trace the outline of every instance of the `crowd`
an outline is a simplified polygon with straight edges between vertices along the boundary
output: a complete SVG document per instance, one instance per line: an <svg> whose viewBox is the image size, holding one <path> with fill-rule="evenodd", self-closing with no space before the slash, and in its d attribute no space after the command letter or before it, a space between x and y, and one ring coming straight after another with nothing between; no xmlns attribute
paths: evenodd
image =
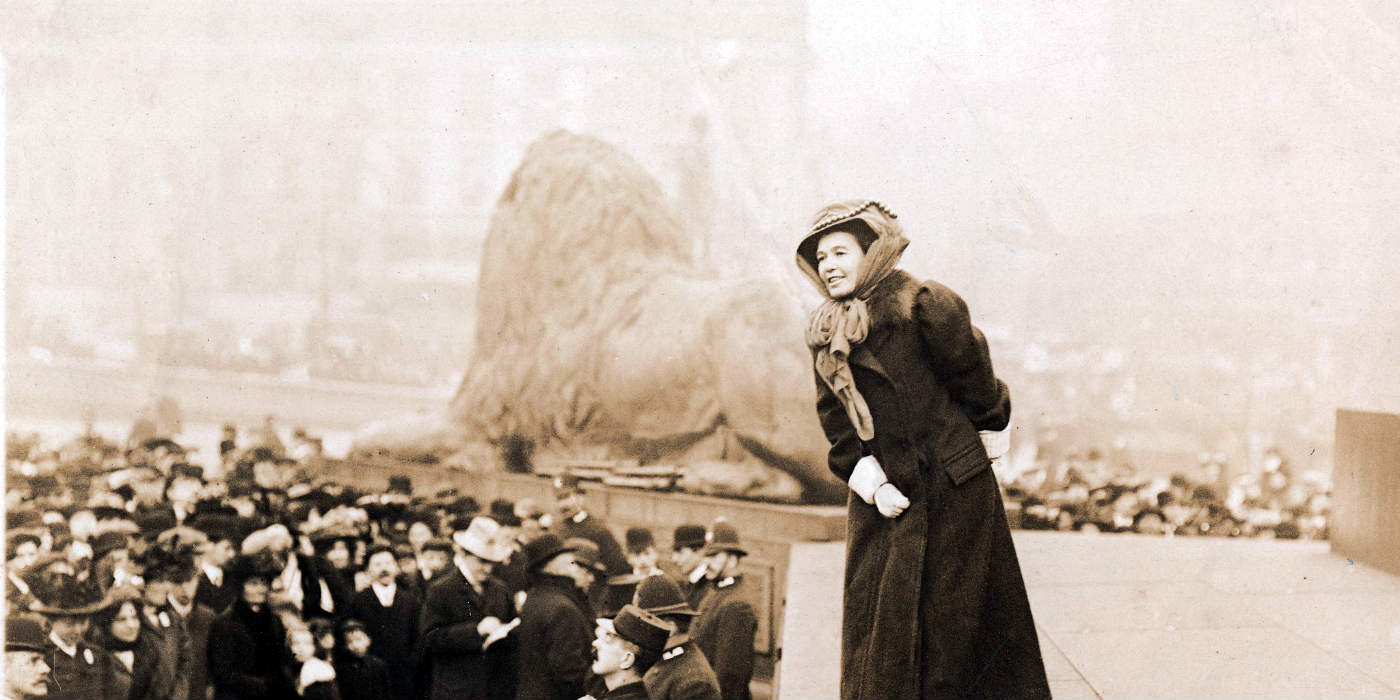
<svg viewBox="0 0 1400 700"><path fill-rule="evenodd" d="M1146 478L1127 465L1112 467L1096 453L1077 455L1053 465L1041 464L1016 475L1002 474L1007 501L1019 504L1020 527L1027 529L1047 529L1204 536L1250 536L1289 539L1327 539L1331 489L1324 476L1309 472L1296 477L1286 460L1276 451L1267 452L1258 473L1243 473L1232 479L1225 478L1225 459L1219 455L1202 455L1195 478L1179 472L1164 478Z"/></svg>
<svg viewBox="0 0 1400 700"><path fill-rule="evenodd" d="M172 439L145 436L122 449L89 435L51 451L23 439L10 439L7 450L5 697L173 699L406 699L749 698L757 618L739 566L746 552L734 527L723 520L674 528L670 557L662 557L652 531L635 527L619 542L608 525L586 509L578 480L556 479L553 502L492 500L483 508L473 496L451 488L416 496L409 477L392 476L386 491L364 492L353 485L316 480L313 450L296 457L275 439L240 449L232 430L221 447L223 468L207 473Z"/></svg>

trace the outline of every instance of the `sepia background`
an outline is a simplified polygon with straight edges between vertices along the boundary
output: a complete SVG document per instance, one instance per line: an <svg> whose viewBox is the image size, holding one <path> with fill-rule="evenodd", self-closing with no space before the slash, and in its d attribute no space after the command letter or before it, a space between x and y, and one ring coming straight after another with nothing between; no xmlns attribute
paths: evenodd
<svg viewBox="0 0 1400 700"><path fill-rule="evenodd" d="M834 198L877 197L899 214L912 241L904 265L962 292L1017 397L1017 426L1044 453L1098 450L1160 473L1196 464L1202 453L1223 453L1233 472L1255 467L1270 448L1305 470L1329 471L1335 409L1396 406L1397 378L1400 186L1400 13L1387 2L1214 2L844 3L831 0L699 3L298 2L6 3L0 21L4 50L6 405L10 425L72 428L86 415L114 432L164 393L178 401L192 432L221 420L256 421L268 408L219 387L253 382L277 400L279 418L324 432L329 452L343 451L364 421L444 403L470 359L479 253L495 202L530 142L558 127L603 138L633 156L659 181L676 215L719 274L774 274L816 302L794 271L789 252L811 211ZM78 376L85 391L55 390L52 378ZM98 390L125 377L136 390Z"/></svg>

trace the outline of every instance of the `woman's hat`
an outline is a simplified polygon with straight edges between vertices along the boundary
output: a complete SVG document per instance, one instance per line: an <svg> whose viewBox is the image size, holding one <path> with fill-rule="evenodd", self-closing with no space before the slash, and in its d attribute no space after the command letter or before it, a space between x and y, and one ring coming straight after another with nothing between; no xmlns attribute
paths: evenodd
<svg viewBox="0 0 1400 700"><path fill-rule="evenodd" d="M63 575L54 587L41 591L36 589L34 593L38 600L29 607L31 611L42 615L58 617L80 617L89 615L104 607L104 599L100 591L93 587L84 585L73 576Z"/></svg>
<svg viewBox="0 0 1400 700"><path fill-rule="evenodd" d="M868 249L870 245L878 236L866 218L873 215L881 217L892 224L897 217L882 204L874 200L849 200L826 206L818 211L797 248L798 257L806 262L815 270L818 265L816 258L816 249L821 237L825 234L838 229L846 230L856 236L863 248Z"/></svg>
<svg viewBox="0 0 1400 700"><path fill-rule="evenodd" d="M499 542L499 524L490 518L482 516L473 518L465 529L454 531L452 537L454 543L469 553L488 562L501 563L508 559L509 553Z"/></svg>
<svg viewBox="0 0 1400 700"><path fill-rule="evenodd" d="M552 533L545 533L524 545L522 551L527 570L534 571L543 566L559 554L570 551L576 551L573 547L568 546L556 535Z"/></svg>
<svg viewBox="0 0 1400 700"><path fill-rule="evenodd" d="M706 537L707 542L704 552L706 556L721 552L735 553L741 556L747 556L747 551L740 544L738 531L729 522L720 520L715 522Z"/></svg>
<svg viewBox="0 0 1400 700"><path fill-rule="evenodd" d="M638 585L634 595L634 604L655 615L680 615L695 616L699 614L686 600L680 588L673 579L663 573L644 578Z"/></svg>
<svg viewBox="0 0 1400 700"><path fill-rule="evenodd" d="M269 550L264 550L251 554L240 554L235 556L226 567L228 578L235 581L240 581L256 577L271 579L281 575L285 563Z"/></svg>

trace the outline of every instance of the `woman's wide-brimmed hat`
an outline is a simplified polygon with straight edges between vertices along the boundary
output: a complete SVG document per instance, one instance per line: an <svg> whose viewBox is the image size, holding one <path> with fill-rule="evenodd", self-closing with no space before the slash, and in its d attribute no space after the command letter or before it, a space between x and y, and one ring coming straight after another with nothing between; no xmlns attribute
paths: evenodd
<svg viewBox="0 0 1400 700"><path fill-rule="evenodd" d="M84 585L73 576L63 575L56 585L43 591L36 589L34 593L38 599L30 608L32 612L42 615L56 617L82 617L87 616L105 607L103 594L94 587Z"/></svg>
<svg viewBox="0 0 1400 700"><path fill-rule="evenodd" d="M817 267L816 249L821 236L831 231L844 228L857 237L866 249L878 236L879 230L893 226L898 229L897 216L877 200L849 200L829 205L818 211L797 247L797 255L800 261L805 261L814 271Z"/></svg>

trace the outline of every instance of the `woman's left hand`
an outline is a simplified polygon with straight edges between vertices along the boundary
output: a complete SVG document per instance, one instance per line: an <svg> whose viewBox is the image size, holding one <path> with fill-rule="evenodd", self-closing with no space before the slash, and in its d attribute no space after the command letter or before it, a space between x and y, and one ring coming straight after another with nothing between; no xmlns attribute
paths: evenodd
<svg viewBox="0 0 1400 700"><path fill-rule="evenodd" d="M881 514L888 518L897 518L909 507L910 502L900 490L891 483L885 482L875 491L875 504Z"/></svg>

